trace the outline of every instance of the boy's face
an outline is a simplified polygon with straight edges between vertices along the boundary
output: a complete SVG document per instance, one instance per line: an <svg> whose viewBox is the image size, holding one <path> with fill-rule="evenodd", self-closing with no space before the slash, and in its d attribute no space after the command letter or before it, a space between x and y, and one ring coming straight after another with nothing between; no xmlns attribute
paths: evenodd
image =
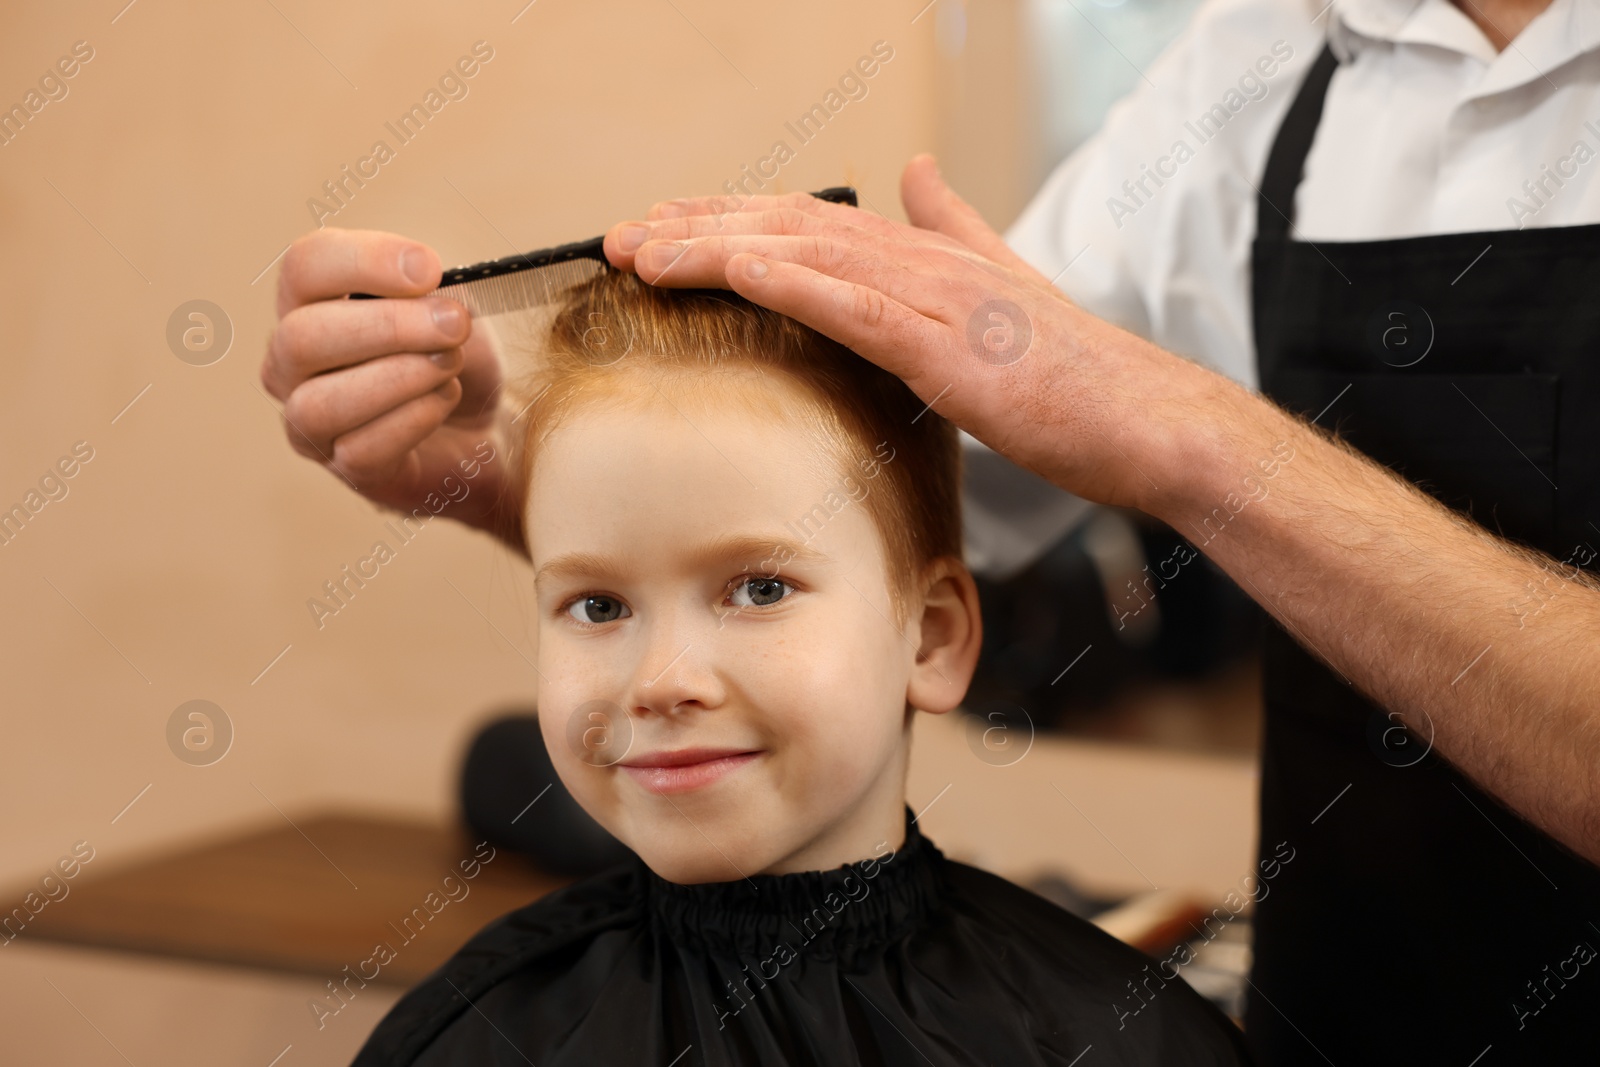
<svg viewBox="0 0 1600 1067"><path fill-rule="evenodd" d="M727 393L729 377L666 380L641 411L588 404L543 443L533 470L528 528L536 580L540 722L561 779L586 809L665 878L682 883L733 880L758 873L835 868L901 842L908 740L907 689L916 655L917 623L903 633L891 622L886 562L873 521L853 494L884 491L856 461L882 460L868 452L841 471L810 431L784 414L801 396L791 383L753 374L737 388L756 391L758 415ZM816 557L789 559L778 547L787 543Z"/></svg>

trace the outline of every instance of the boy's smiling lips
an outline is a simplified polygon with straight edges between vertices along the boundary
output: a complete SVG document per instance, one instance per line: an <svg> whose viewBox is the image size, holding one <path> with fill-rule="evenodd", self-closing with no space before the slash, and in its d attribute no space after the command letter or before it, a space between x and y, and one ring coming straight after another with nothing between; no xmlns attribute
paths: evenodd
<svg viewBox="0 0 1600 1067"><path fill-rule="evenodd" d="M646 790L660 794L687 792L706 787L762 755L760 750L700 747L658 752L628 758L618 765Z"/></svg>

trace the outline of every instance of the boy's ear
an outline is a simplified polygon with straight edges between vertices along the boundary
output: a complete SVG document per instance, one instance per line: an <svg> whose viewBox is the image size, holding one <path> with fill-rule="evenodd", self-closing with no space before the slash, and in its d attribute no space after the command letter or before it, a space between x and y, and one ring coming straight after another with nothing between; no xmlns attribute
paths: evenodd
<svg viewBox="0 0 1600 1067"><path fill-rule="evenodd" d="M913 708L941 715L959 706L967 692L981 651L982 629L978 589L965 564L952 556L936 560L926 571L922 610L914 636L918 650L908 685L906 702Z"/></svg>

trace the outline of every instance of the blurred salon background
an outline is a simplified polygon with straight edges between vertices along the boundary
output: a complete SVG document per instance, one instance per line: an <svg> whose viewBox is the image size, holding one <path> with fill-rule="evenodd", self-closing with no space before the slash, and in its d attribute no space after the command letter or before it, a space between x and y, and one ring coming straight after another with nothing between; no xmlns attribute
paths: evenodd
<svg viewBox="0 0 1600 1067"><path fill-rule="evenodd" d="M231 5L102 0L9 8L0 18L0 173L5 311L0 320L0 640L4 741L0 746L0 1022L6 1063L344 1064L397 995L490 919L612 855L544 774L525 719L537 700L525 563L486 536L439 518L397 539L389 515L290 450L257 371L274 314L278 261L290 240L318 224L394 230L433 244L447 264L474 262L593 235L661 198L721 191L784 141L794 151L766 191L855 185L865 208L899 219L899 169L916 151L933 150L954 187L1001 229L1186 22L1193 0L955 0L789 5L701 0L497 0L456 5L253 0ZM1170 944L1188 906L1209 909L1252 871L1258 723L1249 603L1175 534L1134 514L1088 507L974 447L969 560L982 579L988 640L967 715L919 724L909 801L945 852L1035 887L1146 947ZM883 45L893 54L802 144L790 127ZM1214 997L1229 1009L1247 944L1216 947ZM394 557L339 601L327 594L382 539ZM1009 508L1055 494L1046 525L1022 530ZM373 978L370 948L382 937L404 947ZM420 102L427 122L400 123Z"/></svg>

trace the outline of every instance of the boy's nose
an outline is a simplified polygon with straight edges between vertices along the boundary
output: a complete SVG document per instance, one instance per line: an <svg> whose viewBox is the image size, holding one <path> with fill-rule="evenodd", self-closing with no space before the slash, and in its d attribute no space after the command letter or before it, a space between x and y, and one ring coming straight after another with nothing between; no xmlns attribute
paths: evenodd
<svg viewBox="0 0 1600 1067"><path fill-rule="evenodd" d="M631 705L641 713L670 714L691 703L711 709L721 704L723 687L715 667L717 653L714 622L708 627L663 626L647 640L644 653L635 669Z"/></svg>

